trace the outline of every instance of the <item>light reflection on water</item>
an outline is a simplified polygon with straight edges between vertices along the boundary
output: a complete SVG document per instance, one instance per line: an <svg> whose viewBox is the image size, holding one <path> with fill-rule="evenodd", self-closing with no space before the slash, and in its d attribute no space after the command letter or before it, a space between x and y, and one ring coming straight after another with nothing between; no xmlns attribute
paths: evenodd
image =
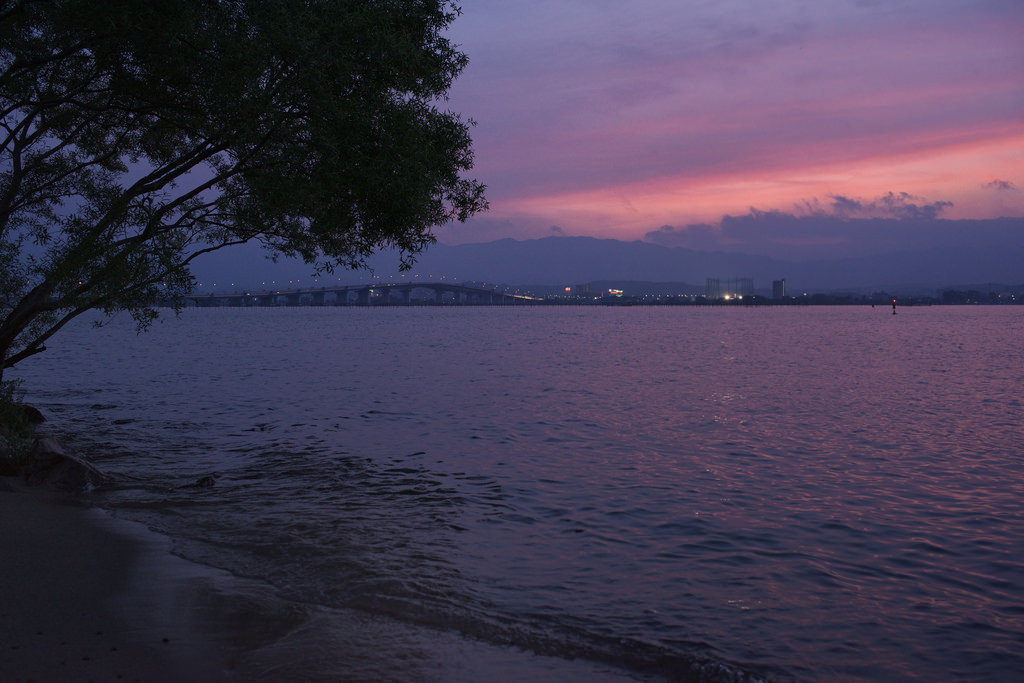
<svg viewBox="0 0 1024 683"><path fill-rule="evenodd" d="M580 655L668 673L687 656L713 657L771 675L821 680L999 679L1024 668L1024 526L1019 390L1024 384L1024 311L1013 308L906 308L896 316L871 308L557 308L192 310L138 338L121 319L104 329L71 331L23 371L34 400L102 467L138 478L96 499L173 536L184 555L274 583L286 596L332 606L349 606L566 656ZM218 480L210 489L180 488L211 472Z"/></svg>

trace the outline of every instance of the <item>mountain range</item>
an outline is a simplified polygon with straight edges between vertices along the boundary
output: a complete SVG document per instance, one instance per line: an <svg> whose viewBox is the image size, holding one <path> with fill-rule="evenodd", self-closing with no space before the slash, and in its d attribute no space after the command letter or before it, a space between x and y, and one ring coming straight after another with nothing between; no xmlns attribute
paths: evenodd
<svg viewBox="0 0 1024 683"><path fill-rule="evenodd" d="M757 290L769 290L773 280L786 279L788 292L874 291L934 293L938 289L981 283L1024 284L1024 245L959 245L829 259L790 260L761 255L662 246L648 242L578 237L551 237L529 240L503 239L491 242L456 245L435 244L421 254L409 276L453 277L461 281L476 281L538 289L571 286L596 281L686 282L702 288L707 278L752 278ZM248 245L211 254L194 268L198 281L221 290L236 288L256 289L271 281L309 286L313 283L312 267L287 258L276 263L266 260L255 246ZM374 256L370 263L374 276L398 277L397 254L386 252ZM370 274L345 272L320 276L319 282L354 282Z"/></svg>
<svg viewBox="0 0 1024 683"><path fill-rule="evenodd" d="M419 259L408 276L415 274L514 286L536 290L568 287L598 281L687 283L701 289L708 278L751 278L758 290L770 290L772 281L785 279L787 291L839 292L883 290L904 293L933 293L938 289L991 284L1024 285L1024 246L967 246L932 248L840 258L805 260L786 260L763 255L694 250L646 243L574 237L554 237L537 240L510 240L464 245L432 245ZM197 278L208 290L260 289L271 286L312 286L314 277L311 267L297 260L269 261L257 247L248 245L207 255L195 268ZM384 252L370 260L375 276L398 276L396 254ZM353 283L371 276L368 272L345 271L319 275L318 283Z"/></svg>
<svg viewBox="0 0 1024 683"><path fill-rule="evenodd" d="M501 240L489 243L433 247L419 262L417 270L450 273L460 278L529 286L570 285L597 280L681 281L703 285L707 278L752 278L757 289L770 288L772 280L786 279L790 288L818 290L888 288L931 288L978 282L1024 282L1024 248L957 247L803 262L782 260L766 256L716 251L704 252L677 247L671 248L644 242L630 242L582 237L553 237L529 241Z"/></svg>

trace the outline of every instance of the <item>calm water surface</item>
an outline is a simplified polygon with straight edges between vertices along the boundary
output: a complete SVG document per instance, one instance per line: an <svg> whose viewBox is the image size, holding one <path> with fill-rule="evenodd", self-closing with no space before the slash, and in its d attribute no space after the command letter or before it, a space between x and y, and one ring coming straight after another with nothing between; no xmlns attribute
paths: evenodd
<svg viewBox="0 0 1024 683"><path fill-rule="evenodd" d="M410 629L567 660L597 662L628 679L684 678L702 669L709 680L737 671L770 680L1015 681L1024 667L1024 431L1021 426L1024 361L1024 308L866 308L560 308L258 309L190 310L138 337L127 318L95 330L83 322L16 373L57 430L102 468L132 479L93 496L98 504L169 535L181 555L263 581L287 600L397 624L391 633ZM302 675L341 676L358 661L364 678L407 680L432 676L378 642L360 642L330 620L306 631L347 644L348 653ZM217 475L213 488L185 487L208 473Z"/></svg>

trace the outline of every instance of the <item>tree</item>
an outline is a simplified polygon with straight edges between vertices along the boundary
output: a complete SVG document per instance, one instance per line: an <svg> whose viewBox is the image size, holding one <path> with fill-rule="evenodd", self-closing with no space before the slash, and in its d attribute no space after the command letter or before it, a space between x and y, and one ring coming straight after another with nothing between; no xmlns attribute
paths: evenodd
<svg viewBox="0 0 1024 683"><path fill-rule="evenodd" d="M0 0L0 372L45 349L44 342L70 320L88 310L129 311L142 330L156 317L155 303L180 300L193 286L188 264L205 252L257 239L274 254L300 257L320 271L361 267L379 247L397 248L405 268L434 238L431 229L486 209L484 186L461 175L472 167L470 122L443 108L449 88L468 60L442 33L461 11L447 0L106 0Z"/></svg>

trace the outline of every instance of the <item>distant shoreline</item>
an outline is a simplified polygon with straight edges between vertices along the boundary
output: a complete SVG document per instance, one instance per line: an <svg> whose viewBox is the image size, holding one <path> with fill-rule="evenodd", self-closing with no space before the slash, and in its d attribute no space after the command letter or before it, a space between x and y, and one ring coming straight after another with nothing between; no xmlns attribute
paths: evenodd
<svg viewBox="0 0 1024 683"><path fill-rule="evenodd" d="M712 296L687 283L604 280L578 284L570 287L497 285L474 281L452 282L405 280L383 280L376 283L304 287L297 284L268 289L223 291L196 290L178 301L185 307L347 307L592 305L774 306L839 305L890 305L895 300L900 305L1024 305L1024 285L990 285L967 288L937 288L935 295L880 288L867 293L848 290L814 291L792 288L798 295L760 293L748 284L748 289L730 290L716 287ZM161 305L170 306L174 303L168 301Z"/></svg>
<svg viewBox="0 0 1024 683"><path fill-rule="evenodd" d="M413 301L409 303L381 302L358 304L312 303L239 304L221 303L228 295L210 294L199 297L192 296L183 304L185 308L422 308L499 307L550 306L661 306L749 308L760 307L862 306L866 307L891 306L894 298L900 307L917 306L1009 306L1024 305L1024 296L1015 296L959 300L944 300L936 297L916 296L894 296L886 295L879 297L837 294L812 294L782 299L755 296L727 300L668 295L664 296L578 297L540 297L536 300L502 304L494 303L437 303L426 301ZM166 308L175 307L172 302L163 302L158 306Z"/></svg>

